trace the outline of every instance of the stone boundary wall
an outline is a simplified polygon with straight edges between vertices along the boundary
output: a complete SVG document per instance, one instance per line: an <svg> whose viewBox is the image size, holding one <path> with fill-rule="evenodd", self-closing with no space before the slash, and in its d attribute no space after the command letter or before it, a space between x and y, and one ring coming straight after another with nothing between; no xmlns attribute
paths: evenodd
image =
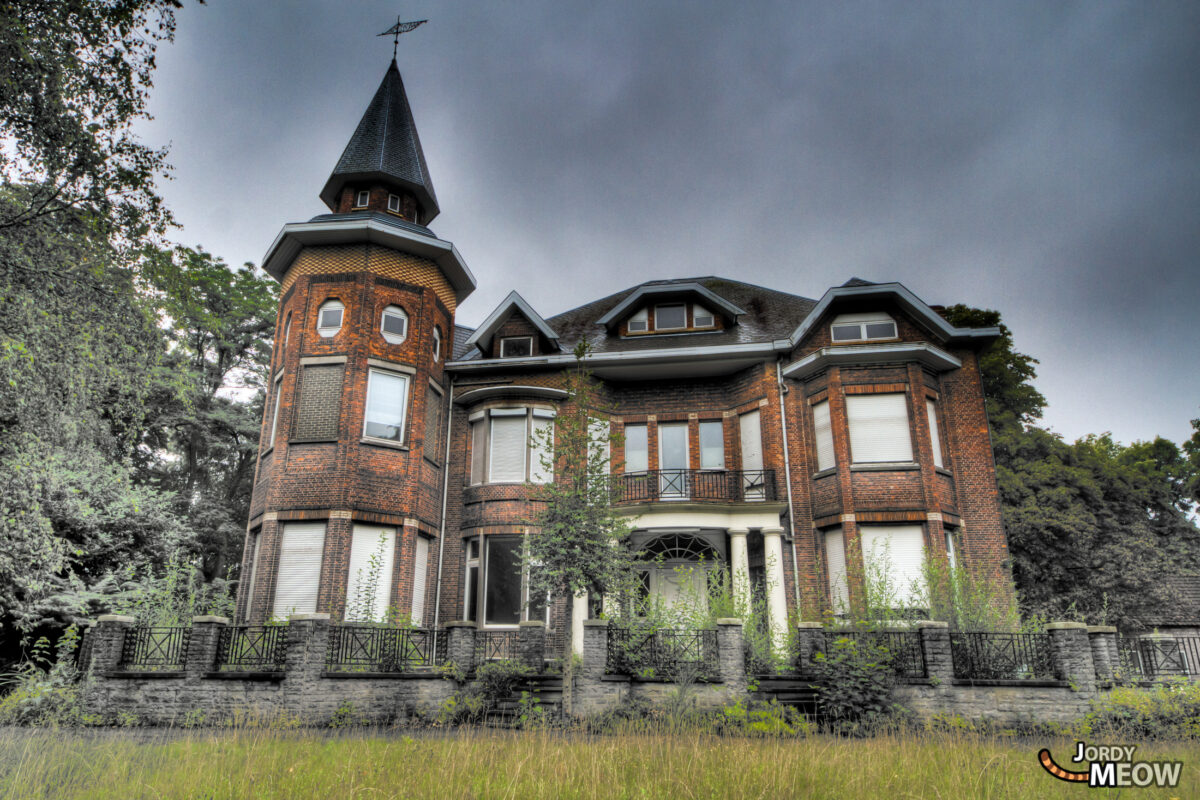
<svg viewBox="0 0 1200 800"><path fill-rule="evenodd" d="M304 725L327 725L341 710L360 722L385 723L420 712L433 712L460 687L432 667L406 673L328 672L326 659L332 625L327 614L294 615L287 626L283 671L221 671L216 664L218 637L229 620L216 617L195 617L182 669L139 672L121 665L122 642L135 621L131 617L103 616L88 634L91 656L83 682L86 711L112 719L125 712L151 724L212 723L239 717L282 718ZM923 718L951 714L1006 725L1035 721L1068 721L1081 717L1113 678L1119 662L1115 629L1060 622L1048 625L1055 678L1036 680L965 680L954 677L950 633L945 623L921 622L917 626L927 677L903 679L895 689L894 700ZM635 699L660 704L680 689L674 682L608 674L608 621L584 621L582 663L563 690L564 712L578 718L613 710ZM697 681L688 688L688 699L699 708L717 708L749 696L741 620L721 619L717 624L718 673L707 681ZM447 661L455 663L468 678L474 673L476 627L471 621L447 624ZM517 660L540 672L546 652L545 625L534 621L518 627ZM800 623L797 631L800 671L825 646L826 630L818 623Z"/></svg>

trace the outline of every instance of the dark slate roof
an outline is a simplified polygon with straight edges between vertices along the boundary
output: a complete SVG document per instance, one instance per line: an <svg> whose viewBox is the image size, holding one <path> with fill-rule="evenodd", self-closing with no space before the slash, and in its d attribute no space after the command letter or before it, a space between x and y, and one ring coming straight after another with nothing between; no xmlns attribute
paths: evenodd
<svg viewBox="0 0 1200 800"><path fill-rule="evenodd" d="M842 287L868 286L877 285L876 283L856 277L852 277L844 283Z"/></svg>
<svg viewBox="0 0 1200 800"><path fill-rule="evenodd" d="M1170 605L1161 609L1159 615L1148 615L1152 626L1200 626L1200 574L1184 575L1164 576L1162 580L1172 599Z"/></svg>
<svg viewBox="0 0 1200 800"><path fill-rule="evenodd" d="M594 353L603 353L770 342L786 338L817 304L815 300L726 278L706 277L646 282L546 319L547 324L558 334L562 351L570 352L581 339L587 339ZM656 336L620 337L610 334L597 321L630 294L647 285L689 284L697 283L747 312L738 318L737 325L715 333L694 333ZM456 359L471 360L480 358L478 350L473 350Z"/></svg>
<svg viewBox="0 0 1200 800"><path fill-rule="evenodd" d="M474 332L474 329L456 324L454 327L454 344L452 358L451 360L461 360L470 353L477 353L476 348L468 343L469 339Z"/></svg>
<svg viewBox="0 0 1200 800"><path fill-rule="evenodd" d="M393 59L381 83L320 195L321 199L332 208L343 185L351 180L376 179L396 183L412 191L424 208L427 220L436 217L439 209L412 114L397 65Z"/></svg>

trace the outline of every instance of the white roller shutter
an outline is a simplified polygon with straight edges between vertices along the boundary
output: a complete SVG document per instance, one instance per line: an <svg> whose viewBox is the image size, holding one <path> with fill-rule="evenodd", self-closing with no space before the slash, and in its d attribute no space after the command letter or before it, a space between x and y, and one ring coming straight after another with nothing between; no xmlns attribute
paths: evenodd
<svg viewBox="0 0 1200 800"><path fill-rule="evenodd" d="M495 409L492 413L491 425L490 460L488 482L525 482L525 457L527 448L526 415L522 408L517 416L500 415Z"/></svg>
<svg viewBox="0 0 1200 800"><path fill-rule="evenodd" d="M742 457L742 469L750 474L743 474L743 489L746 500L762 500L764 496L764 480L760 472L763 468L760 414L757 410L739 416L739 422Z"/></svg>
<svg viewBox="0 0 1200 800"><path fill-rule="evenodd" d="M937 418L936 405L933 400L927 398L926 405L931 443L933 455L933 460L936 467L944 467L943 460L938 423Z"/></svg>
<svg viewBox="0 0 1200 800"><path fill-rule="evenodd" d="M883 570L886 560L886 570L898 607L914 607L919 601L920 594L915 590L924 584L924 535L922 525L900 525L878 526L862 525L860 529L861 544L865 563Z"/></svg>
<svg viewBox="0 0 1200 800"><path fill-rule="evenodd" d="M486 418L481 418L471 423L472 438L471 453L471 470L470 481L472 485L483 483L485 479L485 470L486 440L488 427Z"/></svg>
<svg viewBox="0 0 1200 800"><path fill-rule="evenodd" d="M368 525L355 525L353 529L346 597L346 620L383 621L391 599L395 545L395 529ZM360 592L368 590L365 584L371 576L371 557L378 552L380 558L378 578L369 610L355 607L361 605Z"/></svg>
<svg viewBox="0 0 1200 800"><path fill-rule="evenodd" d="M625 468L625 472L645 472L648 468L648 438L646 425L639 424L637 425L626 425L624 430Z"/></svg>
<svg viewBox="0 0 1200 800"><path fill-rule="evenodd" d="M257 567L260 545L262 536L260 531L255 531L252 535L251 551L249 567L245 582L246 586L245 594L246 600L245 617L249 618L253 610L253 604L255 589L255 580L257 576Z"/></svg>
<svg viewBox="0 0 1200 800"><path fill-rule="evenodd" d="M283 526L272 617L285 619L292 613L315 613L324 547L326 527L325 522L311 523L288 523Z"/></svg>
<svg viewBox="0 0 1200 800"><path fill-rule="evenodd" d="M419 626L423 624L423 615L424 611L429 550L429 540L419 535L416 542L416 553L414 569L412 609L411 619L413 624Z"/></svg>
<svg viewBox="0 0 1200 800"><path fill-rule="evenodd" d="M610 425L607 419L589 417L588 425L588 452L589 461L598 456L601 460L605 474L610 472Z"/></svg>
<svg viewBox="0 0 1200 800"><path fill-rule="evenodd" d="M850 395L846 397L852 461L856 463L909 462L913 460L906 394Z"/></svg>
<svg viewBox="0 0 1200 800"><path fill-rule="evenodd" d="M530 458L530 481L536 483L550 483L553 479L553 471L552 467L548 469L543 465L543 458L553 461L553 439L554 419L553 412L536 409L533 411Z"/></svg>
<svg viewBox="0 0 1200 800"><path fill-rule="evenodd" d="M821 471L835 467L836 463L832 432L829 402L825 401L812 406L816 441L817 470Z"/></svg>
<svg viewBox="0 0 1200 800"><path fill-rule="evenodd" d="M843 529L839 526L826 530L825 535L825 550L828 568L828 573L830 597L835 613L846 613L849 609L849 597L846 573L846 562Z"/></svg>

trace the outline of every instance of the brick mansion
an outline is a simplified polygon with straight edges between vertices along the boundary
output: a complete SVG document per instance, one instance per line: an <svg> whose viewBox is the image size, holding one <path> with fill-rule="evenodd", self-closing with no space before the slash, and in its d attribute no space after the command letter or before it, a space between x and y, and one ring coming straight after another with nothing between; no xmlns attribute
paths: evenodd
<svg viewBox="0 0 1200 800"><path fill-rule="evenodd" d="M591 348L586 363L613 414L605 420L617 443L610 451L614 504L634 524L633 547L657 558L644 584L667 602L684 592L681 564L727 570L735 592L756 597L778 631L792 618L817 619L856 601L864 558L884 547L898 587L910 586L930 560L1000 573L1008 561L977 356L1000 332L957 327L902 285L837 277L835 286L766 288L719 276L648 281L549 317L513 291L474 329L456 325L455 311L476 285L460 252L429 229L440 209L400 74L394 60L319 196L331 213L282 227L262 265L282 286L268 392L239 587L237 617L253 624L299 612L326 612L335 620L396 613L431 629L465 619L484 629L515 629L523 620L545 621L551 642L564 649L571 620L598 614L599 598L532 597L520 557L523 537L534 536L530 495L554 477L543 468L534 433L552 429L564 399L563 379L582 340ZM378 574L368 603L355 602L370 571Z"/></svg>

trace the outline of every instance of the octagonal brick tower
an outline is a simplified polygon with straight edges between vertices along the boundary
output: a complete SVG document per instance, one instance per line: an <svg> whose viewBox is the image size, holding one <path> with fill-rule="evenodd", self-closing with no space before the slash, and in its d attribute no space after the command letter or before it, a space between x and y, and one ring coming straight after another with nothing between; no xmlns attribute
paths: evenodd
<svg viewBox="0 0 1200 800"><path fill-rule="evenodd" d="M419 623L433 606L433 571L445 470L448 393L442 366L452 352L455 308L475 287L474 277L453 245L436 237L426 225L440 212L399 70L394 59L319 196L332 212L284 226L264 257L263 268L282 284L266 412L264 417L237 603L237 618L254 623L295 613L328 612L336 619L411 615Z"/></svg>

